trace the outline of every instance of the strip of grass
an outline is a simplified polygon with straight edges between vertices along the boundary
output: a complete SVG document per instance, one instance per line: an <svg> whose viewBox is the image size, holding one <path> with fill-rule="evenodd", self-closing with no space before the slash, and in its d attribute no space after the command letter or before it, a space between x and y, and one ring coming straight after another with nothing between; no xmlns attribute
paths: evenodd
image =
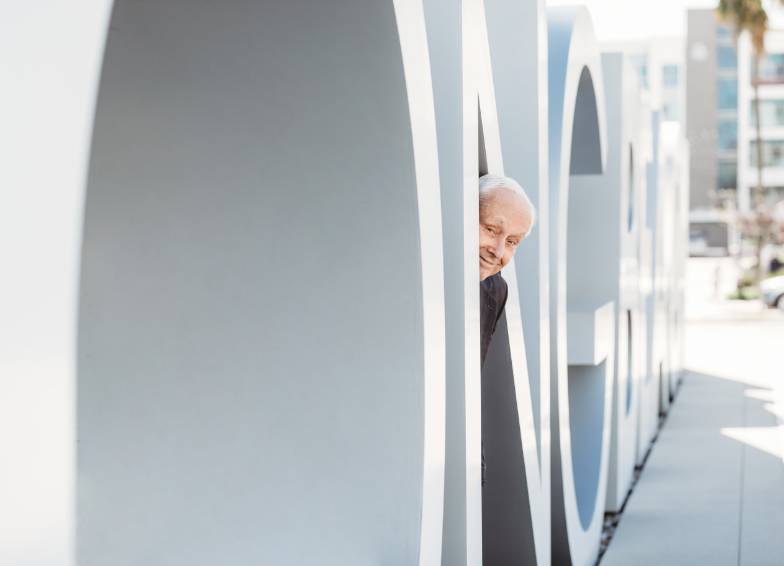
<svg viewBox="0 0 784 566"><path fill-rule="evenodd" d="M760 292L758 288L753 286L745 286L741 288L730 293L727 298L730 300L756 300L760 298Z"/></svg>

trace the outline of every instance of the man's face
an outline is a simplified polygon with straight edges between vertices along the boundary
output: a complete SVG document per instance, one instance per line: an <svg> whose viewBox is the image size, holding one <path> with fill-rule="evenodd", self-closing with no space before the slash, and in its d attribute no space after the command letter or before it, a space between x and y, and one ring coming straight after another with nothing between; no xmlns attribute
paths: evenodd
<svg viewBox="0 0 784 566"><path fill-rule="evenodd" d="M528 232L532 223L532 217L531 212L522 198L511 190L504 188L496 188L489 193L488 197L480 208L480 214L479 223L480 227L479 240L480 272L480 281L499 272L512 258L517 247Z"/></svg>

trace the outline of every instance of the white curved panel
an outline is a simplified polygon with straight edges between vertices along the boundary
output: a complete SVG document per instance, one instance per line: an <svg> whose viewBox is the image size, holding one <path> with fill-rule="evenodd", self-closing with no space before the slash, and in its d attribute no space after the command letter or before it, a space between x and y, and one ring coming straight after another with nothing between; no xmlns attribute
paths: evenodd
<svg viewBox="0 0 784 566"><path fill-rule="evenodd" d="M547 276L546 240L542 236L540 227L519 247L527 253L509 263L502 272L509 289L505 314L488 352L482 378L482 439L487 465L487 481L482 490L483 562L486 566L515 563L550 564L549 457L549 371L540 364L548 355L546 310ZM471 29L474 48L470 56L476 72L481 120L480 153L485 159L479 164L480 175L486 172L513 175L526 189L541 214L546 193L546 129L540 111L546 104L543 59L545 55L544 15L541 3L492 2L487 4L478 1L466 3L472 10L465 15L468 22L477 22ZM532 361L527 358L532 349L536 351ZM508 33L509 28L517 30L518 34Z"/></svg>
<svg viewBox="0 0 784 566"><path fill-rule="evenodd" d="M415 172L421 268L421 279L424 357L423 362L424 399L422 500L418 566L438 566L441 562L443 526L446 427L445 346L445 313L443 249L440 237L442 228L438 154L433 95L424 12L421 0L395 0L394 6L405 78Z"/></svg>
<svg viewBox="0 0 784 566"><path fill-rule="evenodd" d="M671 289L672 297L671 324L673 328L672 335L672 354L671 371L674 381L673 390L677 387L682 379L684 370L685 321L684 316L685 309L686 259L688 255L688 232L689 174L691 155L689 143L683 136L682 129L679 133L678 148L676 154L678 161L678 171L674 179L675 187L675 193L673 205L673 223L674 229L673 248L673 265L671 271Z"/></svg>
<svg viewBox="0 0 784 566"><path fill-rule="evenodd" d="M664 122L661 127L661 164L660 183L662 187L662 211L660 221L662 254L661 255L661 279L657 282L661 287L664 298L664 354L666 371L663 391L670 399L674 397L681 373L681 356L680 351L682 340L683 286L688 228L688 205L683 201L688 195L689 146L683 136L680 124L676 122Z"/></svg>
<svg viewBox="0 0 784 566"><path fill-rule="evenodd" d="M640 270L640 284L644 323L644 363L640 391L640 431L638 437L637 464L642 463L658 430L661 391L659 367L662 365L660 341L658 337L661 333L661 318L657 313L657 305L655 275L659 269L656 257L657 249L656 240L658 233L656 226L657 219L660 147L660 114L658 110L651 109L643 115L649 125L644 131L646 142L650 149L645 171L645 191L643 205L644 213L641 237Z"/></svg>
<svg viewBox="0 0 784 566"><path fill-rule="evenodd" d="M608 53L601 56L607 106L608 142L608 158L606 171L591 188L595 195L586 214L607 215L605 221L612 227L611 244L606 253L596 258L598 270L606 273L612 279L609 284L617 307L615 314L615 350L616 354L612 424L607 496L607 511L619 512L632 483L636 460L638 431L640 375L641 369L638 333L640 329L641 313L639 278L639 242L640 226L645 218L640 215L638 192L643 180L643 149L640 142L640 95L636 74L623 53Z"/></svg>
<svg viewBox="0 0 784 566"><path fill-rule="evenodd" d="M658 111L653 113L653 145L652 160L649 167L648 184L647 220L651 236L651 251L650 294L647 298L649 361L647 371L656 384L655 398L647 401L656 408L648 411L657 415L669 412L672 393L671 378L671 354L672 341L670 320L672 288L670 268L673 264L674 241L675 235L674 218L675 186L680 174L677 170L678 127L676 123L662 121ZM651 413L649 420L654 418Z"/></svg>
<svg viewBox="0 0 784 566"><path fill-rule="evenodd" d="M0 261L2 272L0 291L0 531L0 564L17 566L74 566L75 530L76 387L75 354L80 239L87 156L104 36L109 14L108 0L74 3L44 0L37 2L3 2L0 8L2 61L0 119Z"/></svg>
<svg viewBox="0 0 784 566"><path fill-rule="evenodd" d="M658 401L658 392L650 372L649 325L648 306L652 288L651 271L653 267L651 231L648 222L648 208L649 186L651 178L651 163L653 159L653 128L654 114L651 109L651 102L647 92L641 92L638 140L639 140L640 180L636 197L636 218L638 229L638 281L640 306L636 329L635 343L638 353L638 364L639 383L637 401L638 422L635 459L637 466L642 464L648 451L651 440L655 433L658 420L658 409L651 407L651 399Z"/></svg>
<svg viewBox="0 0 784 566"><path fill-rule="evenodd" d="M481 397L479 343L480 339L479 320L478 217L476 84L474 74L468 71L469 59L463 56L466 20L461 11L469 9L462 3L449 0L439 0L425 3L438 141L443 219L444 281L446 320L447 431L442 564L449 566L481 565Z"/></svg>
<svg viewBox="0 0 784 566"><path fill-rule="evenodd" d="M112 17L98 101L86 203L79 323L78 561L80 565L190 565L225 563L366 565L372 563L440 565L443 485L444 359L441 229L435 129L423 14L418 2L224 2L217 5L174 0L162 3L117 2Z"/></svg>
<svg viewBox="0 0 784 566"><path fill-rule="evenodd" d="M593 565L598 553L606 493L614 356L614 343L610 343L608 357L597 365L571 365L567 357L568 339L577 339L568 329L567 316L597 316L612 299L592 262L603 246L606 233L599 217L579 212L592 198L590 183L604 171L606 159L606 124L601 66L589 16L585 8L552 8L548 10L549 64L550 206L549 218L551 281L551 344L553 435L553 562L557 564ZM612 335L612 327L603 330Z"/></svg>

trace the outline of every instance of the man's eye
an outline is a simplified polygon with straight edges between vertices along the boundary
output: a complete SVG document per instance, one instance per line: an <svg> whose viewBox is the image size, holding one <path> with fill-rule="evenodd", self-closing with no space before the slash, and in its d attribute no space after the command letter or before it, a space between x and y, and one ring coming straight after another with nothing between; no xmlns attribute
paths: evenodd
<svg viewBox="0 0 784 566"><path fill-rule="evenodd" d="M518 245L519 242L511 240L508 240L507 243L507 245L514 246Z"/></svg>

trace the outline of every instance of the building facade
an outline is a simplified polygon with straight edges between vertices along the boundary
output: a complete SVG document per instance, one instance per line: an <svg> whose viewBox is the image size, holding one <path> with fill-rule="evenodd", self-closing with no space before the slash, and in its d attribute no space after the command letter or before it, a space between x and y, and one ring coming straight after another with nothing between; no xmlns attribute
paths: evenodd
<svg viewBox="0 0 784 566"><path fill-rule="evenodd" d="M754 52L748 35L742 35L738 42L738 119L737 153L738 171L738 205L740 210L749 210L758 202L767 201L774 202L784 198L784 30L768 30L765 40L765 51L759 62L757 94L754 89L753 64ZM757 163L758 153L757 149L756 104L759 104L760 136L762 143L762 178L760 184Z"/></svg>
<svg viewBox="0 0 784 566"><path fill-rule="evenodd" d="M737 201L738 175L738 137L739 125L738 102L738 57L732 28L719 22L713 9L688 10L687 21L686 62L686 130L692 153L690 173L690 209L710 209L724 204L734 209Z"/></svg>
<svg viewBox="0 0 784 566"><path fill-rule="evenodd" d="M662 122L672 121L683 122L685 109L684 68L684 46L683 39L678 37L659 37L643 41L602 43L602 47L606 52L617 51L626 54L637 73L641 89L648 100L653 111L659 110Z"/></svg>

